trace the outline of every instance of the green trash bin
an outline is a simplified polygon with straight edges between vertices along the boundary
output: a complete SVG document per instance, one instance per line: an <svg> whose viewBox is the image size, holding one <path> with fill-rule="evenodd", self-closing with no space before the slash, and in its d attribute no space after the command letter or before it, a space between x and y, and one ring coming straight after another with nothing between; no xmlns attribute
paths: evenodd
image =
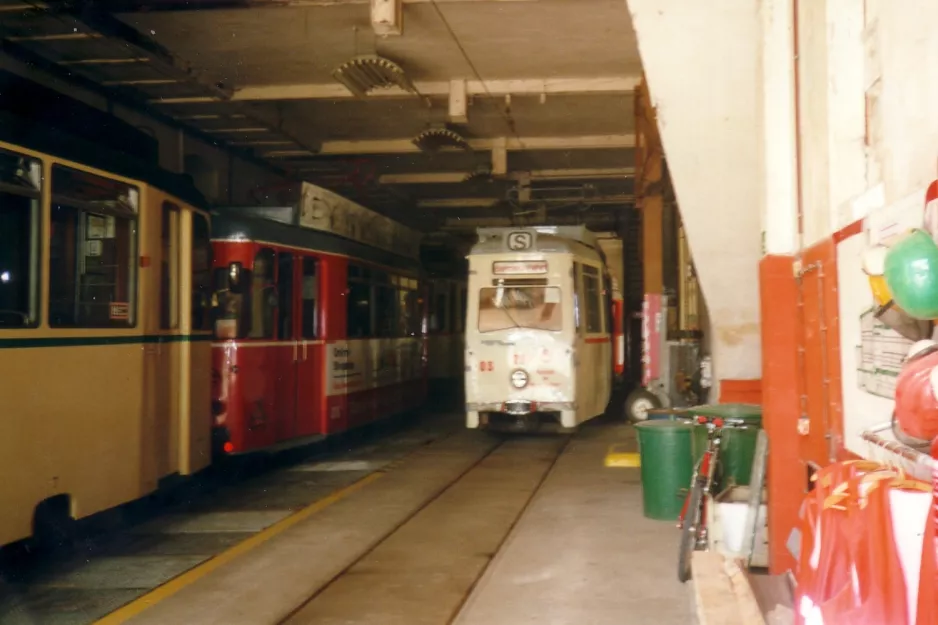
<svg viewBox="0 0 938 625"><path fill-rule="evenodd" d="M742 419L747 424L743 427L737 426L725 428L722 433L722 437L717 475L717 480L720 491L731 485L749 485L758 432L762 425L762 406L751 404L717 404L693 407L691 414L712 417ZM692 439L692 460L695 465L706 449L708 442L706 425L694 424Z"/></svg>
<svg viewBox="0 0 938 625"><path fill-rule="evenodd" d="M691 424L683 421L653 420L636 424L641 466L640 470L643 493L643 515L649 519L674 521L678 518L682 509L684 496L689 488L692 473L691 456Z"/></svg>

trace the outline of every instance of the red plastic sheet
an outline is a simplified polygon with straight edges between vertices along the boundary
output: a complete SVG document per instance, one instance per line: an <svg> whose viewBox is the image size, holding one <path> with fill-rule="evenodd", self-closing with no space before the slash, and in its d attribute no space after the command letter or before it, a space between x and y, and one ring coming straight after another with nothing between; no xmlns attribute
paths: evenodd
<svg viewBox="0 0 938 625"><path fill-rule="evenodd" d="M935 535L935 501L930 484L908 479L892 470L866 462L844 462L831 465L818 473L816 487L806 498L802 518L802 545L797 574L795 622L800 625L938 625L938 606L935 601L937 562Z"/></svg>

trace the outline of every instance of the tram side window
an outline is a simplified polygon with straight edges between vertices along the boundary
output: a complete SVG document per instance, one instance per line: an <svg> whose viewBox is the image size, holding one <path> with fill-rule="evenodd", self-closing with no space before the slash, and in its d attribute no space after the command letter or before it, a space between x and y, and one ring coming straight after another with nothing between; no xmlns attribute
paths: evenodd
<svg viewBox="0 0 938 625"><path fill-rule="evenodd" d="M435 320L437 332L446 333L448 329L448 310L447 293L441 289L435 293L435 298L433 301L434 311L433 315Z"/></svg>
<svg viewBox="0 0 938 625"><path fill-rule="evenodd" d="M164 202L162 206L161 219L161 255L159 268L160 274L160 329L174 329L179 327L179 300L180 252L179 244L180 230L180 209L170 202Z"/></svg>
<svg viewBox="0 0 938 625"><path fill-rule="evenodd" d="M583 290L586 307L585 316L587 333L601 333L603 330L603 321L601 291L599 272L594 266L582 265L583 279Z"/></svg>
<svg viewBox="0 0 938 625"><path fill-rule="evenodd" d="M52 327L126 327L135 325L136 291L137 219L139 209L139 191L132 186L92 174L56 165L52 171L52 193L50 251L49 322Z"/></svg>
<svg viewBox="0 0 938 625"><path fill-rule="evenodd" d="M249 338L270 339L274 338L274 322L278 303L275 286L274 270L276 259L276 254L272 249L264 248L257 253L254 260L254 267L251 276L251 331L247 334Z"/></svg>
<svg viewBox="0 0 938 625"><path fill-rule="evenodd" d="M399 303L395 286L388 284L375 284L376 337L389 338L397 336L398 322L398 305Z"/></svg>
<svg viewBox="0 0 938 625"><path fill-rule="evenodd" d="M206 331L212 328L211 310L212 268L212 250L210 238L210 229L208 219L200 213L192 212L192 266L191 270L192 288L191 300L192 330L197 331Z"/></svg>
<svg viewBox="0 0 938 625"><path fill-rule="evenodd" d="M450 294L451 308L450 312L452 321L451 324L451 328L454 333L458 333L462 332L463 328L461 324L461 318L458 312L459 307L461 307L461 301L459 298L459 289L457 284L453 283L450 286Z"/></svg>
<svg viewBox="0 0 938 625"><path fill-rule="evenodd" d="M372 294L367 272L357 265L349 265L348 271L347 320L347 338L366 338L371 336L372 332L371 314Z"/></svg>
<svg viewBox="0 0 938 625"><path fill-rule="evenodd" d="M435 300L436 286L433 282L427 283L427 300L429 303L427 312L428 322L428 332L434 332L438 330L438 321L433 307L433 303Z"/></svg>
<svg viewBox="0 0 938 625"><path fill-rule="evenodd" d="M277 297L277 337L282 340L293 338L293 319L294 315L293 300L294 256L288 253L278 253L278 262L277 285L276 291Z"/></svg>
<svg viewBox="0 0 938 625"><path fill-rule="evenodd" d="M318 294L318 259L308 256L303 258L302 270L303 268L301 303L302 308L301 315L301 333L303 339L317 339L318 312L317 308Z"/></svg>
<svg viewBox="0 0 938 625"><path fill-rule="evenodd" d="M420 332L421 322L419 310L419 294L417 281L409 278L402 278L398 293L399 303L398 307L399 315L399 328L398 335L404 337L417 336Z"/></svg>
<svg viewBox="0 0 938 625"><path fill-rule="evenodd" d="M574 261L573 268L573 273L574 291L573 298L574 320L574 326L578 334L582 332L583 301L582 292L582 271L580 263Z"/></svg>
<svg viewBox="0 0 938 625"><path fill-rule="evenodd" d="M40 161L0 149L0 329L26 328L37 327L39 320L40 248L40 197L42 170Z"/></svg>
<svg viewBox="0 0 938 625"><path fill-rule="evenodd" d="M610 280L604 276L602 282L603 286L602 295L603 326L603 333L612 333L612 292Z"/></svg>
<svg viewBox="0 0 938 625"><path fill-rule="evenodd" d="M460 309L460 331L464 331L466 329L467 311L467 290L466 286L461 288Z"/></svg>

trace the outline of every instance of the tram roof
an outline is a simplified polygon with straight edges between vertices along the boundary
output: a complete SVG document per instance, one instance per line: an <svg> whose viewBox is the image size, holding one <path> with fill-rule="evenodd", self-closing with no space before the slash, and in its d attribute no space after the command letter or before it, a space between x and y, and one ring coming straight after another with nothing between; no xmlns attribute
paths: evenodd
<svg viewBox="0 0 938 625"><path fill-rule="evenodd" d="M346 256L381 265L416 272L421 272L421 266L418 260L402 256L330 233L287 223L270 216L270 210L259 213L253 211L252 207L230 207L212 211L212 240L247 240L274 244Z"/></svg>
<svg viewBox="0 0 938 625"><path fill-rule="evenodd" d="M173 173L140 160L128 154L111 149L103 145L93 144L85 140L37 122L0 110L0 141L131 179L157 188L197 208L208 210L208 203L188 176Z"/></svg>
<svg viewBox="0 0 938 625"><path fill-rule="evenodd" d="M531 253L565 253L574 254L604 262L604 257L594 234L583 226L533 226L535 227L497 228L479 228L477 232L479 239L470 250L469 255ZM512 232L527 232L532 234L534 239L533 245L529 249L513 251L506 246L506 237Z"/></svg>

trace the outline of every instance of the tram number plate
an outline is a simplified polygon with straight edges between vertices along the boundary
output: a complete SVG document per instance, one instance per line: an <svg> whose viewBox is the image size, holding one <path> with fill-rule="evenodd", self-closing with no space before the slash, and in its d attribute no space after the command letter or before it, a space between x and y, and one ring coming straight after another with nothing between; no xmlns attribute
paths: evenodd
<svg viewBox="0 0 938 625"><path fill-rule="evenodd" d="M480 371L485 372L490 372L494 370L494 363L491 361L480 361L479 363L480 367Z"/></svg>
<svg viewBox="0 0 938 625"><path fill-rule="evenodd" d="M510 233L507 238L507 246L509 250L516 251L522 251L530 249L533 244L533 238L532 233L523 231L516 231Z"/></svg>

